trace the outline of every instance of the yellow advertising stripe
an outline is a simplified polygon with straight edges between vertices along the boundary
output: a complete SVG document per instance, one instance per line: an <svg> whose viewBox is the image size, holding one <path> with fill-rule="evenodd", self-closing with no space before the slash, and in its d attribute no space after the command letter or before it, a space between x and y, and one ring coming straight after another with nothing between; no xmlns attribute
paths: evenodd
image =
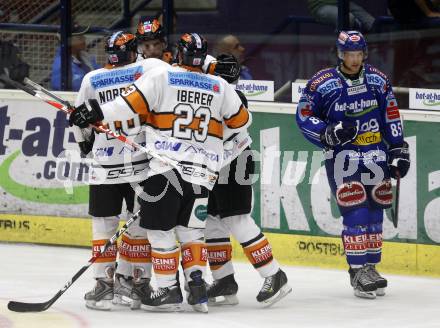
<svg viewBox="0 0 440 328"><path fill-rule="evenodd" d="M4 214L0 214L0 241L16 242L35 243L75 246L91 246L92 234L91 219L87 218L77 218L55 217L28 215Z"/></svg>
<svg viewBox="0 0 440 328"><path fill-rule="evenodd" d="M315 267L328 268L348 269L343 251L343 247L341 239L336 237L324 237L269 233L265 233L272 247L274 256L281 264L288 265L311 266ZM440 277L440 267L439 263L440 253L440 246L431 245L390 242L384 241L382 261L378 267L381 272L410 275L416 275L436 277ZM233 260L248 261L243 251L241 246L237 241L233 240Z"/></svg>
<svg viewBox="0 0 440 328"><path fill-rule="evenodd" d="M92 238L91 231L91 218L66 218L28 215L0 214L0 241L49 244L90 247ZM272 247L274 256L279 262L285 265L314 266L313 267L347 269L341 238L269 233L265 233ZM440 246L431 245L389 242L384 242L383 253L383 260L379 268L381 272L440 277ZM241 246L237 241L233 240L233 259L248 262ZM121 227L125 222L120 222Z"/></svg>

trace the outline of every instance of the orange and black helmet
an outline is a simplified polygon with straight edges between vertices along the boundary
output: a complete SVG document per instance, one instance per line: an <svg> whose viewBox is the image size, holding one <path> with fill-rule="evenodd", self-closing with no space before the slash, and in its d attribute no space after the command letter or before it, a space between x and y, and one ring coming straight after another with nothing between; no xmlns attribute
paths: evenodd
<svg viewBox="0 0 440 328"><path fill-rule="evenodd" d="M141 17L138 24L136 32L136 36L140 41L157 40L155 39L163 40L165 39L164 30L158 19L156 18Z"/></svg>
<svg viewBox="0 0 440 328"><path fill-rule="evenodd" d="M130 63L133 61L130 56L130 52L134 52L137 53L137 40L135 35L128 32L119 31L114 33L107 39L105 47L105 51L108 56L108 63L112 65L122 65Z"/></svg>
<svg viewBox="0 0 440 328"><path fill-rule="evenodd" d="M208 44L205 38L199 34L195 33L187 33L182 35L177 44L178 54L182 54L181 55L182 64L189 66L203 66L207 53L208 48Z"/></svg>

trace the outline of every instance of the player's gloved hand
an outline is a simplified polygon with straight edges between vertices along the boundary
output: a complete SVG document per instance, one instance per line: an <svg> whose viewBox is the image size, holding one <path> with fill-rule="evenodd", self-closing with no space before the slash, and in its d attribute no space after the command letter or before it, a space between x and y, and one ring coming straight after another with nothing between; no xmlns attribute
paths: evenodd
<svg viewBox="0 0 440 328"><path fill-rule="evenodd" d="M348 121L344 122L340 121L336 123L329 124L326 128L321 134L320 138L322 143L326 145L327 147L332 148L338 145L344 145L354 140L358 133L358 127L355 123Z"/></svg>
<svg viewBox="0 0 440 328"><path fill-rule="evenodd" d="M399 176L402 178L407 174L410 167L410 162L409 147L408 143L404 141L402 145L400 146L390 148L388 154L388 161L390 172L391 177L395 179Z"/></svg>
<svg viewBox="0 0 440 328"><path fill-rule="evenodd" d="M84 141L78 143L81 153L82 154L85 156L86 155L93 149L93 145L95 140L95 135L92 129L92 133L91 133L89 138Z"/></svg>
<svg viewBox="0 0 440 328"><path fill-rule="evenodd" d="M70 115L69 122L70 126L76 125L81 128L85 128L89 126L89 124L94 124L100 121L104 118L102 111L98 102L96 99L90 99L78 107L75 108Z"/></svg>
<svg viewBox="0 0 440 328"><path fill-rule="evenodd" d="M220 76L224 79L229 83L235 82L240 76L241 67L236 58L232 55L225 54L221 54L215 59L217 60L213 62L209 65L214 65L208 69L209 72L213 72L216 75Z"/></svg>

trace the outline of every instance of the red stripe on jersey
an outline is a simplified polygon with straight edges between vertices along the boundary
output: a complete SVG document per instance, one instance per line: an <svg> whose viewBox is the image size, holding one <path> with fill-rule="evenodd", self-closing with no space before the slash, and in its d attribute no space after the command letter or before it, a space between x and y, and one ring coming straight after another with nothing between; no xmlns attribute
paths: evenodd
<svg viewBox="0 0 440 328"><path fill-rule="evenodd" d="M386 109L387 117L388 120L392 120L395 119L400 118L400 115L399 110L395 103L392 101L391 101Z"/></svg>

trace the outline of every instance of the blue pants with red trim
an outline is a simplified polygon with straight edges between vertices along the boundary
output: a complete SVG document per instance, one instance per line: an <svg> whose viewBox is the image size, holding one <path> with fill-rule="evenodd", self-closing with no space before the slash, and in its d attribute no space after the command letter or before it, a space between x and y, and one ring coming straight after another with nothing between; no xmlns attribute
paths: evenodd
<svg viewBox="0 0 440 328"><path fill-rule="evenodd" d="M347 159L340 170L335 170L335 157L331 159L327 159L325 163L328 179L332 192L336 199L338 207L343 217L343 224L342 239L348 264L352 267L360 267L366 264L377 264L381 261L383 213L384 209L391 207L393 198L392 193L391 183L388 166L385 161L376 163L377 166L373 170L361 163L357 166L356 170L348 170L349 161Z"/></svg>

